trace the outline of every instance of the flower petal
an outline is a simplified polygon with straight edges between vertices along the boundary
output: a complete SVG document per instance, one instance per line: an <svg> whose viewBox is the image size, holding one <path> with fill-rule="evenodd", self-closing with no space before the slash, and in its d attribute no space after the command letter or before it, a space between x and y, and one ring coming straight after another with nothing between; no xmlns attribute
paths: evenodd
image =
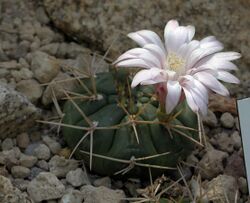
<svg viewBox="0 0 250 203"><path fill-rule="evenodd" d="M189 75L185 75L187 76L183 76L180 81L181 85L184 86L189 89L192 88L194 92L196 92L204 102L206 104L208 104L208 91L207 89L200 81Z"/></svg>
<svg viewBox="0 0 250 203"><path fill-rule="evenodd" d="M141 59L143 60L151 66L162 67L161 58L155 55L155 53L146 49L142 48L134 48L129 50L120 56L113 64L117 64L122 61L132 59Z"/></svg>
<svg viewBox="0 0 250 203"><path fill-rule="evenodd" d="M199 48L200 42L196 40L192 40L191 42L183 44L179 49L177 52L177 54L181 56L181 57L187 61L188 57L189 58L191 54L195 49Z"/></svg>
<svg viewBox="0 0 250 203"><path fill-rule="evenodd" d="M162 70L158 68L152 68L150 69L142 70L137 73L134 77L132 82L131 87L134 87L138 85L139 84L144 84L142 85L150 84L154 84L166 81L166 76Z"/></svg>
<svg viewBox="0 0 250 203"><path fill-rule="evenodd" d="M123 60L134 59L134 58L138 58L139 55L145 52L144 51L142 48L134 48L132 49L131 49L127 51L117 58L117 60L113 62L113 64L117 64L119 62Z"/></svg>
<svg viewBox="0 0 250 203"><path fill-rule="evenodd" d="M221 80L225 82L239 84L240 82L240 80L236 77L230 73L225 71L219 71L218 74L217 78L220 80Z"/></svg>
<svg viewBox="0 0 250 203"><path fill-rule="evenodd" d="M163 68L165 64L164 65L166 58L166 53L158 46L154 44L146 44L143 48L148 50L154 54L159 60L161 63L162 68Z"/></svg>
<svg viewBox="0 0 250 203"><path fill-rule="evenodd" d="M201 94L200 96L199 92L195 91L195 89L190 89L190 92L193 98L193 99L197 106L199 110L202 114L202 115L206 115L207 114L207 110L208 106L206 102L204 102L204 99L203 101Z"/></svg>
<svg viewBox="0 0 250 203"><path fill-rule="evenodd" d="M214 58L218 59L227 60L225 61L230 61L238 59L241 57L241 54L237 52L219 52L221 53L216 53L214 56Z"/></svg>
<svg viewBox="0 0 250 203"><path fill-rule="evenodd" d="M168 81L167 84L167 93L165 106L167 115L168 114L171 113L174 108L175 108L179 101L181 95L181 91L182 89L179 83L180 82L174 81Z"/></svg>
<svg viewBox="0 0 250 203"><path fill-rule="evenodd" d="M143 47L144 46L147 44L155 44L164 50L164 46L160 38L155 32L148 30L140 30L140 31L129 33L128 36L129 37L141 46Z"/></svg>
<svg viewBox="0 0 250 203"><path fill-rule="evenodd" d="M169 34L174 31L178 26L179 28L179 25L178 21L174 20L170 20L170 22L169 20L165 27L164 32L164 34L165 44L167 40L166 40ZM166 44L165 45L167 48Z"/></svg>
<svg viewBox="0 0 250 203"><path fill-rule="evenodd" d="M204 72L199 72L195 74L194 73L194 77L198 80L208 88L219 94L223 95L224 96L228 96L229 94L228 90L213 76L211 74Z"/></svg>
<svg viewBox="0 0 250 203"><path fill-rule="evenodd" d="M185 87L182 87L184 91L186 99L187 102L189 106L193 112L197 113L199 109L196 103L193 98L192 94L191 94L190 90Z"/></svg>
<svg viewBox="0 0 250 203"><path fill-rule="evenodd" d="M176 80L178 76L176 72L171 70L167 70L165 71L167 75L169 80Z"/></svg>
<svg viewBox="0 0 250 203"><path fill-rule="evenodd" d="M209 36L204 38L199 42L203 43L208 42L216 41L218 40L214 37L216 36Z"/></svg>
<svg viewBox="0 0 250 203"><path fill-rule="evenodd" d="M195 81L198 81L194 79L193 80L189 80L189 81L183 84L184 93L185 93L187 100L188 104L192 106L189 107L195 112L199 111L204 115L206 115L208 106L208 99L204 99L205 97L208 98L206 87L204 90L206 91L203 91L197 87Z"/></svg>
<svg viewBox="0 0 250 203"><path fill-rule="evenodd" d="M176 53L181 46L182 45L188 41L188 30L187 28L183 26L178 26L174 31L169 33L166 38L166 46L168 53L170 52L174 52Z"/></svg>
<svg viewBox="0 0 250 203"><path fill-rule="evenodd" d="M160 68L162 67L161 62L162 61L158 58L151 52L145 49L144 48L144 53L141 54L137 57L141 59L142 59L146 62L152 66L150 67L155 67L153 66Z"/></svg>
<svg viewBox="0 0 250 203"><path fill-rule="evenodd" d="M195 34L195 27L190 25L189 24L186 28L188 29L188 39L190 42L193 38Z"/></svg>
<svg viewBox="0 0 250 203"><path fill-rule="evenodd" d="M211 44L207 43L206 45L203 44L202 48L201 46L193 51L188 59L187 63L186 68L189 69L196 67L201 64L199 63L199 61L208 56L216 53L217 52L222 50L223 48L223 46L218 43L215 43Z"/></svg>
<svg viewBox="0 0 250 203"><path fill-rule="evenodd" d="M148 68L148 69L152 67L151 64L150 64L145 61L141 59L136 58L134 59L130 59L121 61L117 63L116 64L117 67L135 67Z"/></svg>
<svg viewBox="0 0 250 203"><path fill-rule="evenodd" d="M236 70L238 69L236 65L229 61L227 61L215 58L214 59L213 57L208 60L205 59L200 61L195 66L195 68L201 68L199 67L207 68L215 70Z"/></svg>

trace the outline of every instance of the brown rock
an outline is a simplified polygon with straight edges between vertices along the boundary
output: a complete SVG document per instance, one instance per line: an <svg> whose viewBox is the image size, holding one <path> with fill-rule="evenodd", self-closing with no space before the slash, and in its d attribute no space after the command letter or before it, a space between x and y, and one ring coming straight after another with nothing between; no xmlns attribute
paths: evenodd
<svg viewBox="0 0 250 203"><path fill-rule="evenodd" d="M29 135L26 133L22 133L18 135L16 139L18 147L22 148L26 148L29 144L30 142Z"/></svg>
<svg viewBox="0 0 250 203"><path fill-rule="evenodd" d="M208 104L209 109L215 112L220 112L224 113L225 112L229 112L235 115L237 115L236 104L236 100L235 98L225 97L220 95L214 94L210 94L209 97L209 106Z"/></svg>

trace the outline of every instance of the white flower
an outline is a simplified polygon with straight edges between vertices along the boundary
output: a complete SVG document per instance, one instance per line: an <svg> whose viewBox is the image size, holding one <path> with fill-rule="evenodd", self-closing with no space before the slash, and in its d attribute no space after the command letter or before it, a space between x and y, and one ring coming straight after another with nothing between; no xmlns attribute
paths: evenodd
<svg viewBox="0 0 250 203"><path fill-rule="evenodd" d="M217 93L226 96L230 95L228 91L218 80L231 83L239 83L239 80L227 71L235 70L238 68L230 61L240 58L240 54L236 52L219 52L223 49L223 45L213 36L206 37L200 41L196 40L192 40L196 29L192 26L180 26L176 20L171 20L165 25L164 35L165 43L164 45L159 36L155 32L148 30L143 30L127 34L127 35L142 47L129 50L120 56L114 63L118 67L137 67L142 68L134 77L132 83L132 88L139 84L143 85L154 84L163 85L166 90L165 107L167 113L170 113L178 103L182 94L184 94L188 104L194 112L200 112L205 115L207 111L208 97L208 92L212 90Z"/></svg>

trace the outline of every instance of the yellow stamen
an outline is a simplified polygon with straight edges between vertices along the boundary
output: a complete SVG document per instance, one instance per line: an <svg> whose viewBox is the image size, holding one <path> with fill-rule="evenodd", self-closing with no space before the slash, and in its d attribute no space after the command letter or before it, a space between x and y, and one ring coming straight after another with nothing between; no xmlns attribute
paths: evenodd
<svg viewBox="0 0 250 203"><path fill-rule="evenodd" d="M185 61L180 57L179 57L175 54L173 53L169 53L167 57L166 64L167 69L174 71L178 74L182 74L184 70Z"/></svg>

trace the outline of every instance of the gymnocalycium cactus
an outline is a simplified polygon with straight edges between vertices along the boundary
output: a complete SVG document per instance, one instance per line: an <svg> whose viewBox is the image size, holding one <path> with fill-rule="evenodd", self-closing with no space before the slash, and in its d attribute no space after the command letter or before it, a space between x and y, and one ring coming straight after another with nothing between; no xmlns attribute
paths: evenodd
<svg viewBox="0 0 250 203"><path fill-rule="evenodd" d="M240 54L235 52L220 52L223 48L222 44L213 36L207 37L200 41L192 40L195 30L193 26L179 26L178 21L172 20L167 23L164 32L165 46L157 34L148 30L143 30L127 35L142 47L129 50L120 56L113 64L118 68L106 73L99 73L82 80L79 88L76 92L77 98L67 95L69 99L66 103L64 109L65 116L63 120L63 134L67 143L73 150L78 158L84 159L93 170L102 175L112 175L117 172L126 173L133 176L144 175L145 167L150 167L153 174L157 175L167 169L174 169L179 161L186 157L192 150L195 144L201 144L201 134L202 127L199 114L205 115L207 111L208 95L209 91L228 96L228 91L218 80L234 83L239 83L238 79L227 71L236 70L236 66L230 61L240 58ZM138 67L143 69L134 75L133 80L130 70L120 67Z"/></svg>
<svg viewBox="0 0 250 203"><path fill-rule="evenodd" d="M141 86L134 89L130 89L129 79L129 75L120 70L116 72L101 73L92 78L82 80L82 84L85 88L81 87L76 91L83 99L78 98L67 101L64 107L65 118L62 123L77 126L84 126L86 130L76 129L69 127L63 127L63 134L65 139L69 146L73 149L85 135L85 139L81 141L76 151L76 156L85 160L95 172L104 175L112 175L121 170L128 170L131 175L142 175L149 172L143 166L151 167L153 174L159 174L164 169L173 169L179 161L188 155L194 147L194 143L191 139L196 140L198 135L197 130L197 119L195 115L184 102L180 104L174 113L168 117L158 111L158 103L155 99L154 88L151 86ZM90 151L92 154L92 163L90 163ZM93 89L93 78L95 82Z"/></svg>

